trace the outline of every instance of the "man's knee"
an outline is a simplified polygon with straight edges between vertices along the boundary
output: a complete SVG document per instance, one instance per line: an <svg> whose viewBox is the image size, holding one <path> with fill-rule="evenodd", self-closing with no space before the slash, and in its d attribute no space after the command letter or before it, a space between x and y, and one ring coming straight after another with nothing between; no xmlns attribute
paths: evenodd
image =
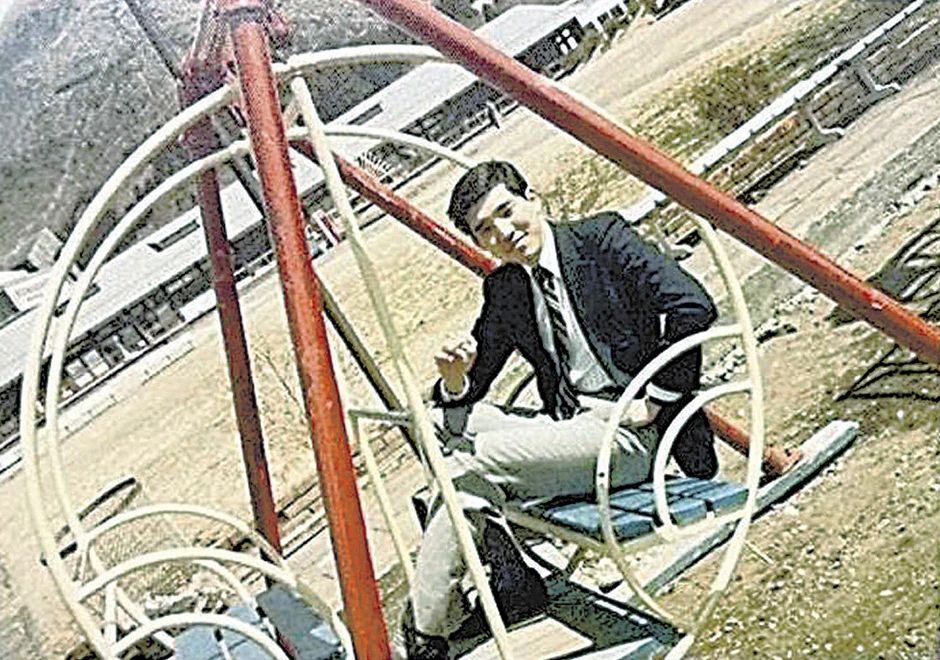
<svg viewBox="0 0 940 660"><path fill-rule="evenodd" d="M700 411L690 419L686 427L680 433L672 449L672 454L682 472L688 476L703 479L712 479L717 475L719 466L717 455L714 445L714 435L705 415Z"/></svg>

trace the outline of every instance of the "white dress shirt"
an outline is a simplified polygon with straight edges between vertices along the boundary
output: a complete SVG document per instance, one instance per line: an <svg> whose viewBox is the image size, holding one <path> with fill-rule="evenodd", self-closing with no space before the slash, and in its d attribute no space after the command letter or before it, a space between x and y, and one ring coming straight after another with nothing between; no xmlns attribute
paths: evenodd
<svg viewBox="0 0 940 660"><path fill-rule="evenodd" d="M569 381L579 393L589 394L600 391L615 384L594 355L578 322L568 294L567 288L562 278L554 236L547 222L542 221L542 246L538 261L538 265L550 272L553 276L568 340ZM550 354L556 355L554 333L544 297L540 287L533 278L532 267L524 266L529 276L534 299L536 318L539 332L543 345Z"/></svg>

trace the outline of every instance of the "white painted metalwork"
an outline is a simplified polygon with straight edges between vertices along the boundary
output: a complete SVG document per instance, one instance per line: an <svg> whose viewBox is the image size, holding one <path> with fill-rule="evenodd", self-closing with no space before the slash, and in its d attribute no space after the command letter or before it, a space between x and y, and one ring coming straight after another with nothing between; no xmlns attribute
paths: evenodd
<svg viewBox="0 0 940 660"><path fill-rule="evenodd" d="M100 578L116 579L129 563L122 564L119 570L105 570L94 551L88 548L88 540L67 488L60 451L58 414L62 367L68 340L82 301L95 275L120 241L158 200L197 174L247 152L248 145L242 142L187 167L160 184L126 215L98 248L73 289L64 316L53 325L54 313L69 271L90 235L110 205L113 198L132 176L136 176L153 155L170 144L202 117L219 109L232 100L231 87L223 87L186 108L142 143L109 178L84 211L52 270L44 299L38 310L21 391L21 436L28 506L43 554L61 597L93 648L106 659L117 655L108 638L113 638L113 620L117 602L140 623L151 625L141 608L126 597L120 589L111 590ZM38 468L39 440L37 429L36 408L43 357L50 340L53 346L46 400L48 457L53 479L53 491L59 508L76 540L80 564L88 563L100 577L90 583L108 589L106 637L78 597L88 588L74 582L58 553L44 504L45 498ZM428 47L392 45L346 48L307 55L275 68L283 75L308 71L325 64L350 63L379 60L385 61L420 62L442 58ZM287 580L289 574L261 561L255 568ZM150 626L159 639L171 648L172 641L161 628ZM337 629L350 649L348 635L341 626ZM193 555L190 559L204 561L206 557Z"/></svg>
<svg viewBox="0 0 940 660"><path fill-rule="evenodd" d="M405 395L408 407L414 419L414 429L439 486L442 499L454 525L459 545L467 563L467 569L477 589L479 598L501 656L508 659L512 657L507 631L500 615L484 568L461 508L431 422L421 397L417 379L407 357L396 329L375 268L363 245L357 220L335 162L322 124L305 81L301 78L295 78L290 86L298 103L335 206L339 210L353 254L383 333Z"/></svg>
<svg viewBox="0 0 940 660"><path fill-rule="evenodd" d="M695 222L723 279L737 324L715 328L687 337L672 345L640 371L619 399L609 420L598 459L596 473L596 486L602 530L607 553L615 562L627 583L647 608L677 625L688 634L676 649L689 647L713 610L721 594L727 588L744 546L746 535L756 507L764 440L763 387L754 331L742 290L731 263L712 226L702 218L695 216ZM738 516L738 521L708 595L693 621L681 621L664 610L642 586L629 565L614 532L610 507L610 462L613 443L627 406L660 369L680 354L708 340L738 335L741 339L748 374L750 397L750 431L746 483L748 490L747 499ZM657 500L657 509L666 502L664 477L662 472L654 484L654 496ZM663 471L667 458L666 447L660 446L656 460ZM737 391L738 385L715 390L721 394ZM710 525L727 522L720 517L705 522ZM679 420L675 420L671 432L677 433ZM706 394L693 404L713 397ZM669 515L664 515L661 521L669 521ZM693 411L691 405L681 412Z"/></svg>
<svg viewBox="0 0 940 660"><path fill-rule="evenodd" d="M715 238L713 230L709 224L703 233L722 274L736 313L739 319L744 319L747 325L747 331L740 325L736 325L713 329L679 342L651 363L638 375L633 384L637 391L663 366L683 352L701 342L718 338L753 334L743 297L729 261ZM510 512L509 516L513 521L575 543L581 546L611 553L628 583L640 599L650 610L667 620L679 622L654 601L645 591L626 562L623 552L628 549L632 551L655 544L657 539L645 539L621 547L614 539L615 551L611 549L612 526L610 530L611 538L605 538L605 544L597 544L583 536L518 512ZM741 389L750 389L750 383L744 385L722 386L710 394L700 395L694 402L697 407L687 406L688 414L683 420L675 419L658 449L657 462L661 462L664 470L669 455L669 451L677 433L689 416L708 400ZM659 541L682 538L700 533L714 526L740 520L747 515L743 510L716 517L711 515L704 521L676 530L674 526L656 529ZM392 141L406 142L464 167L472 167L474 163L455 155L445 147L429 141L416 142L413 136L389 130L369 136ZM609 482L604 490L598 485L599 503L601 508L602 526L605 519L610 526ZM759 457L762 453L762 411L756 414L761 420L756 425L752 423L752 436L755 428L760 427L761 441L752 441L751 452L757 451ZM396 549L407 576L411 567L410 559L403 547L399 549L396 543ZM660 499L665 505L664 476L660 485L653 485L658 507ZM390 530L397 530L390 507L382 506ZM370 468L367 460L367 469L375 482L381 479L377 466ZM350 134L367 135L358 127L351 127ZM755 361L749 361L749 367L753 367L751 373L759 374ZM661 520L669 521L669 517L660 511ZM604 458L600 457L598 463L598 475ZM605 479L609 477L609 470L604 470ZM603 501L604 491L607 495L606 506ZM611 418L623 416L622 410L619 415L615 414ZM733 554L734 548L733 544L728 551ZM294 135L296 130L291 128L290 135ZM757 465L758 478L760 465L759 459ZM762 399L758 396L758 402L762 407ZM362 441L361 446L368 445L367 441ZM710 608L707 602L704 611ZM672 438L667 437L671 430ZM756 340L753 345L756 351Z"/></svg>
<svg viewBox="0 0 940 660"><path fill-rule="evenodd" d="M159 199L201 172L247 152L248 145L242 141L184 168L157 186L125 215L96 251L72 289L64 316L53 324L54 313L70 269L115 196L158 150L165 148L202 117L223 107L232 100L232 90L226 86L188 107L153 134L114 172L84 211L51 273L44 300L39 308L23 382L20 418L28 504L39 541L60 594L94 650L109 660L136 641L166 628L198 621L241 632L267 650L269 640L255 628L226 616L186 614L149 621L132 601L121 604L142 625L115 644L112 629L122 591L110 585L141 568L168 562L210 562L218 574L222 562L245 566L294 587L307 599L318 600L282 566L239 553L207 548L183 548L146 554L105 569L90 546L101 534L137 518L168 513L189 513L222 520L218 515L184 505L159 506L116 517L98 529L84 530L71 500L64 475L59 444L58 413L62 366L69 337L84 297L99 269L121 240ZM429 462L440 481L446 505L457 524L458 534L503 657L509 656L508 641L470 534L461 513L412 372L399 345L396 362ZM81 563L87 561L98 576L83 584L74 582L58 553L44 505L45 497L37 463L40 450L36 409L43 356L49 342L53 349L45 409L48 416L46 439L56 501L77 541ZM419 62L444 59L430 48L413 46L366 46L298 56L274 68L280 77L297 76L326 64L380 61ZM349 206L323 136L331 130L320 125L311 104L300 108L318 146L326 177L339 207ZM335 127L338 133L404 141L467 167L471 161L455 152L416 137L371 128ZM344 209L347 231L366 280L372 280L369 291L378 293L377 280L358 240L358 226L352 221L351 209ZM107 592L106 635L81 601L103 589ZM752 416L752 446L749 461L749 487L756 450L756 470L759 474L762 431L755 435ZM742 544L754 498L751 493L731 547ZM378 297L372 301L393 338L390 314ZM730 580L729 551L715 584ZM754 341L749 322L742 321L742 335ZM307 86L300 79L294 82L295 94L303 95ZM752 392L752 402L761 398L759 384ZM348 635L341 625L338 629L348 647ZM748 353L749 370L757 364Z"/></svg>
<svg viewBox="0 0 940 660"><path fill-rule="evenodd" d="M738 128L732 132L688 166L688 170L698 176L707 172L728 155L738 150L773 122L801 103L809 100L818 89L860 58L875 44L915 13L925 7L925 0L916 0L871 31L829 63L825 65L806 78L796 83ZM661 192L655 190L641 201L621 212L632 223L639 223L659 207L668 202L668 198ZM819 127L823 136L840 137L829 129ZM814 128L819 126L816 120Z"/></svg>
<svg viewBox="0 0 940 660"><path fill-rule="evenodd" d="M660 441L654 462L652 482L656 512L661 524L653 529L664 541L676 541L679 537L678 528L672 521L666 496L665 472L674 442L685 425L695 413L708 403L723 396L749 391L751 386L749 381L720 385L700 393L684 406L672 421Z"/></svg>
<svg viewBox="0 0 940 660"><path fill-rule="evenodd" d="M363 457L366 468L373 485L395 549L406 578L409 588L413 588L415 584L415 570L409 555L409 550L400 528L394 521L394 510L377 461L367 436L361 433L360 420L365 416L354 410L349 410L347 414L351 424L353 438ZM410 414L404 420L404 425L411 426Z"/></svg>
<svg viewBox="0 0 940 660"><path fill-rule="evenodd" d="M75 595L79 601L84 601L101 590L107 585L141 569L160 564L171 563L179 563L198 560L208 560L235 564L249 568L263 575L292 588L296 587L297 581L291 572L276 566L265 560L243 553L207 547L182 547L145 553L120 563L108 569L76 590Z"/></svg>

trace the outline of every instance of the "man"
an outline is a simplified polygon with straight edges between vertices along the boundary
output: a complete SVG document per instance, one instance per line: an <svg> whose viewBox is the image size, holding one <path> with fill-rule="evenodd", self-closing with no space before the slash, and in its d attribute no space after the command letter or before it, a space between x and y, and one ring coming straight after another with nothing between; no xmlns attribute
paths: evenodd
<svg viewBox="0 0 940 660"><path fill-rule="evenodd" d="M593 493L597 453L613 401L647 362L672 343L709 327L717 313L706 291L674 262L638 237L617 214L603 213L573 224L549 225L520 172L508 162L490 161L470 169L455 185L448 212L456 227L470 236L477 245L501 261L501 266L484 279L484 304L470 338L442 349L435 359L441 378L434 391L453 450L447 459L462 506L478 541L491 531L505 499ZM417 561L417 579L412 595L413 611L404 627L410 658L447 658L448 639L467 618L467 604L459 587L465 568L450 518L439 504L432 510ZM614 486L647 481L660 434L698 386L702 353L693 349L660 371L630 407L612 458L611 481ZM533 365L542 408L527 414L479 403L514 349ZM703 415L698 414L678 438L672 453L686 474L709 478L718 471L712 438ZM544 588L530 570L514 568L510 578L499 579L500 566L494 566L496 595L505 616L511 618L532 601L544 601ZM511 548L503 548L500 562L521 567Z"/></svg>

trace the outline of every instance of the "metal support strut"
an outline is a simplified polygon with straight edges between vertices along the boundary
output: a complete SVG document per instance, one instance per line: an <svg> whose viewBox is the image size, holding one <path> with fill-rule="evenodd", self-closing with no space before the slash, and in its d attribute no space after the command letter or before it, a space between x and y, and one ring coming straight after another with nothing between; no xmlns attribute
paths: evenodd
<svg viewBox="0 0 940 660"><path fill-rule="evenodd" d="M294 347L304 399L345 608L357 658L383 660L390 656L387 632L381 609L375 576L370 556L354 469L330 353L317 277L314 272L305 236L301 208L288 157L287 142L262 19L263 7L260 1L230 0L220 3L231 32L252 147L264 193L266 213L274 242L289 326Z"/></svg>
<svg viewBox="0 0 940 660"><path fill-rule="evenodd" d="M233 257L225 226L217 174L216 170L208 170L199 176L197 194L207 246L231 388L255 527L279 553L281 549L277 512L272 490L247 343L232 262ZM215 86L210 80L212 75L196 63L190 62L185 71L180 91L181 104L185 106L200 98ZM208 118L203 118L186 133L186 141L195 158L200 158L218 149L218 139Z"/></svg>

